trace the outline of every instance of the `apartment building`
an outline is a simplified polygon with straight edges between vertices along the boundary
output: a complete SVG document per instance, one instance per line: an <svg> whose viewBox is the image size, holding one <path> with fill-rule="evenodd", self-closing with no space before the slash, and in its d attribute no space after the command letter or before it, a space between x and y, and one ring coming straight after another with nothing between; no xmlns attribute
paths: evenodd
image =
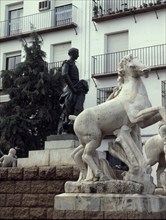
<svg viewBox="0 0 166 220"><path fill-rule="evenodd" d="M24 54L20 37L28 43L30 31L34 30L39 33L43 42L42 48L47 54L46 60L50 68L60 66L63 61L68 58L67 52L69 48L74 47L79 49L80 56L76 62L80 72L80 79L84 79L88 81L90 90L86 97L85 108L104 102L113 89L117 84L117 66L121 58L126 54L131 53L145 64L150 66L151 70L149 78L143 79L151 102L153 106L166 106L166 1L162 0L48 0L44 1L40 0L6 0L0 2L0 71L14 68L16 64L24 60ZM157 133L158 127L156 124L147 128L141 130L142 135L145 139L152 135ZM0 101L2 102L8 99L7 95L0 95Z"/></svg>

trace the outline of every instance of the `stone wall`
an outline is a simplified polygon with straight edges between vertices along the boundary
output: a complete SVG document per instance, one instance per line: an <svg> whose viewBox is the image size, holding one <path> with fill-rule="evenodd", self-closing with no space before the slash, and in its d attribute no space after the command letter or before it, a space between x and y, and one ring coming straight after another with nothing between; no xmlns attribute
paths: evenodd
<svg viewBox="0 0 166 220"><path fill-rule="evenodd" d="M76 180L78 177L78 170L72 166L58 166L54 167L45 167L13 168L0 168L0 219L53 219L54 195L60 194L64 192L64 185L67 180Z"/></svg>
<svg viewBox="0 0 166 220"><path fill-rule="evenodd" d="M166 210L165 212L155 213L147 213L149 212L140 213L136 211L125 212L124 210L120 210L117 212L108 212L86 211L62 211L58 210L60 211L54 211L54 219L166 219Z"/></svg>
<svg viewBox="0 0 166 220"><path fill-rule="evenodd" d="M77 180L79 172L74 166L54 166L50 167L44 167L14 168L0 168L0 219L155 219L166 219L166 212L156 213L150 213L124 212L124 210L119 210L119 212L103 212L81 211L58 211L54 210L54 197L59 194L64 193L64 185L66 181L70 180L74 181ZM117 170L116 174L119 179L121 172Z"/></svg>

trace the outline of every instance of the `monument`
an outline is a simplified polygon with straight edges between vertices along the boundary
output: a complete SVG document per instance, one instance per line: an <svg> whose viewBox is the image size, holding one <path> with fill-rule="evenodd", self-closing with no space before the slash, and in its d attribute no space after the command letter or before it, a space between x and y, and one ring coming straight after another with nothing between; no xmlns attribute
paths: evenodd
<svg viewBox="0 0 166 220"><path fill-rule="evenodd" d="M60 134L65 132L66 133L74 133L73 128L73 122L69 120L69 115L73 115L73 114L77 116L79 113L83 111L84 107L85 96L89 89L89 88L88 84L86 80L79 80L79 71L75 63L77 59L79 56L79 50L76 48L70 48L68 52L69 58L70 56L69 60L65 60L62 65L62 76L64 80L65 84L63 89L63 93L60 98L60 103L62 107L62 111L61 118L58 128L58 133Z"/></svg>
<svg viewBox="0 0 166 220"><path fill-rule="evenodd" d="M10 148L8 155L3 155L0 159L0 167L16 167L17 165L17 161L16 150L14 148Z"/></svg>
<svg viewBox="0 0 166 220"><path fill-rule="evenodd" d="M164 121L160 121L158 128L158 134L153 136L146 141L144 145L144 149L146 156L147 160L147 164L148 164L151 166L155 165L157 162L158 164L156 172L157 182L157 187L161 187L166 190L166 170L164 173L164 171L166 167L166 124ZM162 185L161 183L162 181ZM165 187L164 185L165 183Z"/></svg>
<svg viewBox="0 0 166 220"><path fill-rule="evenodd" d="M143 155L141 147L141 140L140 129L151 125L161 120L166 124L166 110L163 106L152 107L145 87L141 78L142 76L147 77L150 69L143 64L137 59L130 54L124 57L120 62L118 68L118 86L114 91L114 95L108 98L107 101L97 106L85 109L77 116L72 115L68 118L74 120L74 131L79 141L79 145L72 153L72 157L80 171L78 182L67 181L65 185L65 193L60 195L55 196L55 210L76 211L107 212L125 212L129 211L139 213L157 213L166 211L166 196L155 195L155 186L151 174L152 168L146 161ZM130 170L122 172L123 180L118 179L107 161L98 157L97 150L104 136L114 134L116 137L114 144L109 146L109 152L124 162ZM162 184L164 181L164 177L162 177Z"/></svg>

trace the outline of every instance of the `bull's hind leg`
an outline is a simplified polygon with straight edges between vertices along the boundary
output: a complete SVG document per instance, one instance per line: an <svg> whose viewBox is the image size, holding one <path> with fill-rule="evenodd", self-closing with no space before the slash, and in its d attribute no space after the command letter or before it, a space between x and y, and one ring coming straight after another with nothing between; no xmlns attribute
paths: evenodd
<svg viewBox="0 0 166 220"><path fill-rule="evenodd" d="M94 139L90 141L90 142L86 144L84 152L82 157L83 159L90 168L92 171L94 176L94 180L108 180L108 179L104 174L102 170L101 170L98 162L96 161L98 161L98 157L96 153L96 149L100 146L101 142L101 139L97 138L99 139Z"/></svg>
<svg viewBox="0 0 166 220"><path fill-rule="evenodd" d="M80 145L72 152L71 156L75 162L77 167L79 168L80 172L79 178L78 181L79 182L85 179L86 179L87 173L87 166L83 160L82 161L82 156L84 151L84 147L82 144Z"/></svg>

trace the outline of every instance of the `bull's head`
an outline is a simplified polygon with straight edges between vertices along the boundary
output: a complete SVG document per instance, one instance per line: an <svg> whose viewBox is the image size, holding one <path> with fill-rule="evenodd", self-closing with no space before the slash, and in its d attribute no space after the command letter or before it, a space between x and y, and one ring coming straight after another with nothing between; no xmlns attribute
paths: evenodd
<svg viewBox="0 0 166 220"><path fill-rule="evenodd" d="M126 74L136 78L144 75L147 79L148 75L148 74L150 70L150 68L149 68L145 65L139 60L138 59L133 57L132 54L131 54L124 56L124 57L119 64L119 68L118 69L119 75L121 75L125 76Z"/></svg>

